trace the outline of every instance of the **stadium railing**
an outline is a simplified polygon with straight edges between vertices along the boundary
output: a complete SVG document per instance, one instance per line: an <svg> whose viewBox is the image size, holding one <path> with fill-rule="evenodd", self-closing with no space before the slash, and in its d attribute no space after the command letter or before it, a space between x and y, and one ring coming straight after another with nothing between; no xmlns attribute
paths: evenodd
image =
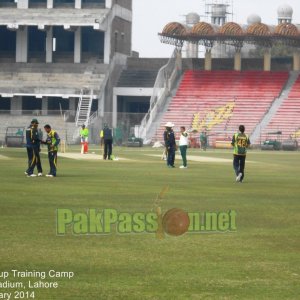
<svg viewBox="0 0 300 300"><path fill-rule="evenodd" d="M181 74L181 66L178 65L178 51L179 50L175 49L172 55L167 64L160 69L157 76L153 89L153 93L150 99L150 107L148 112L143 119L139 128L139 137L144 139L147 144L148 134L149 130L155 126L155 124L159 124L155 120L159 113L162 112L168 96L169 96L171 91L174 87L178 79Z"/></svg>

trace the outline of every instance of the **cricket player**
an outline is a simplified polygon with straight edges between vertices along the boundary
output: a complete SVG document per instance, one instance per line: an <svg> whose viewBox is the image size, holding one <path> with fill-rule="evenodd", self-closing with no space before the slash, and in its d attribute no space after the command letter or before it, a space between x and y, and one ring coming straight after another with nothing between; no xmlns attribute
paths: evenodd
<svg viewBox="0 0 300 300"><path fill-rule="evenodd" d="M207 147L207 135L206 131L203 131L200 135L200 145L202 150L205 151L206 151Z"/></svg>
<svg viewBox="0 0 300 300"><path fill-rule="evenodd" d="M180 129L181 135L180 133L179 147L183 163L183 165L178 168L187 168L187 160L186 156L187 150L189 143L189 135L184 126L183 125Z"/></svg>
<svg viewBox="0 0 300 300"><path fill-rule="evenodd" d="M87 127L83 124L81 130L80 129L81 145L82 145L81 148L81 154L87 154L88 152L88 141L89 131Z"/></svg>
<svg viewBox="0 0 300 300"><path fill-rule="evenodd" d="M233 161L233 166L236 176L236 182L238 182L242 183L244 178L244 174L245 164L247 149L250 145L250 141L248 135L245 134L245 126L240 124L239 128L239 132L233 135L231 144L234 148Z"/></svg>
<svg viewBox="0 0 300 300"><path fill-rule="evenodd" d="M112 129L110 129L107 123L105 123L103 128L100 133L101 143L104 143L104 150L103 159L106 160L106 159L111 160L112 150L113 136Z"/></svg>
<svg viewBox="0 0 300 300"><path fill-rule="evenodd" d="M50 168L50 172L45 176L48 177L56 177L57 169L57 158L58 146L60 142L60 139L56 131L52 130L50 124L49 126L48 124L44 126L45 132L46 130L47 136L46 141L41 142L49 147L48 148L48 156Z"/></svg>
<svg viewBox="0 0 300 300"><path fill-rule="evenodd" d="M39 123L37 119L32 119L30 126L26 129L26 146L28 158L28 168L25 172L25 175L27 175L27 177L36 177L37 175L33 173L36 165L38 172L38 176L42 176L42 169L40 157L40 142L41 142L39 137L38 126Z"/></svg>
<svg viewBox="0 0 300 300"><path fill-rule="evenodd" d="M174 124L170 122L167 122L165 125L166 130L164 132L164 140L167 153L167 166L170 168L175 168L174 161L175 163L175 158L176 144L175 135L173 130Z"/></svg>

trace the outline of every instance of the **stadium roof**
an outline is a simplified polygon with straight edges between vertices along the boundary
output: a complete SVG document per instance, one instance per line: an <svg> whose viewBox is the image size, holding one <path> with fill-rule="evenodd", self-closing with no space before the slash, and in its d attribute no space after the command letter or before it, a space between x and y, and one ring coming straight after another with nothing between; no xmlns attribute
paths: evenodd
<svg viewBox="0 0 300 300"><path fill-rule="evenodd" d="M185 41L197 44L201 44L207 47L212 47L215 42L221 42L232 45L236 47L241 48L244 43L258 44L267 47L271 47L274 42L280 42L287 45L295 47L300 47L300 29L296 25L289 23L283 23L276 26L270 26L259 22L247 25L240 26L239 24L232 22L228 22L221 26L204 22L199 22L191 28L189 28L182 24L177 22L171 22L164 27L162 33L159 33L162 43L170 44L181 47Z"/></svg>

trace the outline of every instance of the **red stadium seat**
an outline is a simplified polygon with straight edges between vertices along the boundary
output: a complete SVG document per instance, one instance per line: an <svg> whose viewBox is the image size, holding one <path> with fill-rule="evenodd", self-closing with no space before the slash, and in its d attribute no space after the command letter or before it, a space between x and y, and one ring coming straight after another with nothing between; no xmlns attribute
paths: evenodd
<svg viewBox="0 0 300 300"><path fill-rule="evenodd" d="M227 116L224 120L220 117L215 125L209 129L210 139L212 143L217 137L231 135L236 129L240 123L245 124L247 132L251 133L263 117L270 107L275 98L279 96L289 76L288 72L242 71L244 72L230 71L198 71L188 70L184 74L178 89L162 119L161 125L154 138L161 141L163 136L164 126L165 122L172 121L177 127L184 126L191 129L193 121L194 114L199 114L199 122L204 120L208 114L218 110L229 103L234 102L234 106L230 117Z"/></svg>

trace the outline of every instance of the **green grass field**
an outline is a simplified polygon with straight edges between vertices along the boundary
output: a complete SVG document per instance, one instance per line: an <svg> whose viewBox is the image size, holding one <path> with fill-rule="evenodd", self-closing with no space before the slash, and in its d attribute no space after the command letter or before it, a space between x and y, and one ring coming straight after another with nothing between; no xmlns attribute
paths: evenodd
<svg viewBox="0 0 300 300"><path fill-rule="evenodd" d="M299 299L300 291L300 176L300 153L250 151L247 158L245 183L236 184L231 162L189 162L189 169L169 169L159 157L149 155L161 155L161 150L120 148L115 149L115 155L128 160L111 161L59 158L58 178L26 178L24 174L26 167L26 149L0 149L1 181L0 208L0 272L10 272L8 279L0 278L0 283L8 280L12 282L19 281L24 283L23 291L35 291L35 299L43 300L52 299L226 299ZM123 212L150 212L157 196L165 186L170 186L161 203L163 212L175 207L191 212L216 212L233 210L237 212L237 232L212 233L188 233L177 237L167 236L161 241L153 233L92 235L74 235L70 232L63 236L56 235L56 209L68 208L80 213L89 208L101 209L110 208ZM74 278L48 279L59 283L57 289L27 289L28 278L12 278L12 269L23 271L68 271L76 273ZM231 151L207 151L191 150L187 153L197 156L232 159ZM49 170L46 154L42 154L44 172ZM15 292L18 288L0 289L0 294L6 292ZM97 155L101 152L94 147ZM177 158L177 167L181 164ZM32 282L38 279L29 278Z"/></svg>

